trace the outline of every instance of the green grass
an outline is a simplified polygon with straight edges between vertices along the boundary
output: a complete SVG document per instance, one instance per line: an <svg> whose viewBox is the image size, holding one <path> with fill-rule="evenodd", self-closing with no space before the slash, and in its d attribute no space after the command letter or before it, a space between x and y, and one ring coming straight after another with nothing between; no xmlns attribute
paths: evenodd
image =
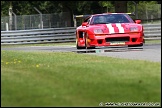
<svg viewBox="0 0 162 108"><path fill-rule="evenodd" d="M1 47L17 47L30 46L60 46L58 45L63 46L65 45L66 47L67 45L71 46L75 46L77 44L74 42L68 42L66 43L53 43L39 44L26 44L18 45L20 44L16 45L17 44L13 45L1 45ZM145 44L161 44L161 40L147 40L146 39Z"/></svg>
<svg viewBox="0 0 162 108"><path fill-rule="evenodd" d="M49 43L35 44L21 44L7 45L1 45L1 47L17 47L30 46L64 46L71 45L69 46L77 44L74 42L68 42L66 43Z"/></svg>
<svg viewBox="0 0 162 108"><path fill-rule="evenodd" d="M161 102L161 63L157 62L151 62L147 61L120 59L108 57L103 57L92 55L79 54L70 52L32 52L10 51L1 51L1 106L15 106L19 107L30 106L67 106L99 106L100 102L152 102Z"/></svg>
<svg viewBox="0 0 162 108"><path fill-rule="evenodd" d="M161 40L147 40L146 39L145 44L161 44Z"/></svg>

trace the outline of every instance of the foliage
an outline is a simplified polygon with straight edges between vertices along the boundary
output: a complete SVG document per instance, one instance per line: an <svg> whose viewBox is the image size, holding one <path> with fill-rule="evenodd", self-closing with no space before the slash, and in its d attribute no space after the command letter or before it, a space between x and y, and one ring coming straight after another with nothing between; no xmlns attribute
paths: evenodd
<svg viewBox="0 0 162 108"><path fill-rule="evenodd" d="M156 1L149 1L151 2L144 1L140 1L138 7L138 11L139 9L138 14L139 18L146 19L151 19L151 16L153 18L154 16L154 18L159 16L160 17L159 15L161 15L161 9L160 11L158 4L157 6Z"/></svg>
<svg viewBox="0 0 162 108"><path fill-rule="evenodd" d="M114 12L114 10L115 12L114 7L111 1L99 1L99 5L103 7L105 10L103 11L108 12Z"/></svg>
<svg viewBox="0 0 162 108"><path fill-rule="evenodd" d="M1 1L1 16L8 16L8 11L10 6L12 6L13 12L17 15L23 15L38 14L38 12L33 8L36 7L41 13L45 14L62 12L69 11L73 14L77 15L78 14L91 14L98 13L111 12L115 12L114 7L114 1ZM148 5L157 4L157 1L134 1L139 4L138 5L139 14L141 13L143 9L146 4ZM134 4L133 1L129 1L127 2L128 8L128 12L131 12L135 10ZM149 5L147 8L151 8ZM157 10L156 8L155 11Z"/></svg>

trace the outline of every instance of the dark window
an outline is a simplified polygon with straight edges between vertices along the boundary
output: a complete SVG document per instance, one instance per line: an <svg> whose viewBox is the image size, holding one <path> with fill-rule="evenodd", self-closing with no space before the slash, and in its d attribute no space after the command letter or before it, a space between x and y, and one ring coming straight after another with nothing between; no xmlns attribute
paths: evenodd
<svg viewBox="0 0 162 108"><path fill-rule="evenodd" d="M106 23L104 24L113 23L133 23L133 21L129 15L125 14L106 14L102 15L97 15L92 17L91 24L103 24Z"/></svg>

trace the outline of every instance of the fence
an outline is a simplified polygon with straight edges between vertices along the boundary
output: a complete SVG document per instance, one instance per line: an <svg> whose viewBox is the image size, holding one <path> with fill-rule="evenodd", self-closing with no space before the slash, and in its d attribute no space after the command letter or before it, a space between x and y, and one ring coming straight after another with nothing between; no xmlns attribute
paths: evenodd
<svg viewBox="0 0 162 108"><path fill-rule="evenodd" d="M8 15L7 17L1 17L1 31L3 31L7 30L7 28L10 30L22 30L33 29L48 28L52 28L67 27L71 27L71 18L69 13L67 12L64 12L60 13L46 14L42 14L42 16L40 14L30 15L25 15L19 16L21 15L16 15L12 16L11 23L10 25L9 19ZM41 17L42 17L42 21L41 22Z"/></svg>
<svg viewBox="0 0 162 108"><path fill-rule="evenodd" d="M74 27L67 27L65 28L56 28L40 29L26 30L8 31L1 31L1 45L10 44L31 44L36 43L34 44L41 43L56 43L61 42L59 43L70 42L75 42L76 39L75 34L76 28ZM144 26L145 40L154 40L161 39L161 24L146 24L142 26Z"/></svg>
<svg viewBox="0 0 162 108"><path fill-rule="evenodd" d="M4 17L1 17L1 31L10 30L26 30L31 29L48 28L53 28L66 27L70 27L79 26L83 20L82 19L78 19L75 23L75 20L73 20L73 16L75 16L76 15L71 16L71 14L67 12L63 12L59 13L46 14L24 15L16 15L14 14L10 20L8 16ZM142 6L139 5L138 8L138 18L141 19L142 19L142 23L151 23L155 21L160 21L159 23L161 23L161 8L161 4L148 5L142 4L141 4ZM132 8L129 8L133 10L127 10L130 12L136 11ZM41 20L42 18L42 22Z"/></svg>

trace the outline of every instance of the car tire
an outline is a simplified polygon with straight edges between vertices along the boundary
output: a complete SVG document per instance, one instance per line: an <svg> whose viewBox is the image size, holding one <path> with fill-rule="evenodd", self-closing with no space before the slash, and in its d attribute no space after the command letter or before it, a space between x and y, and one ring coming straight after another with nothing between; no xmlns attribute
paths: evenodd
<svg viewBox="0 0 162 108"><path fill-rule="evenodd" d="M78 42L76 42L76 48L79 49L85 49L85 47L82 47L78 46Z"/></svg>

